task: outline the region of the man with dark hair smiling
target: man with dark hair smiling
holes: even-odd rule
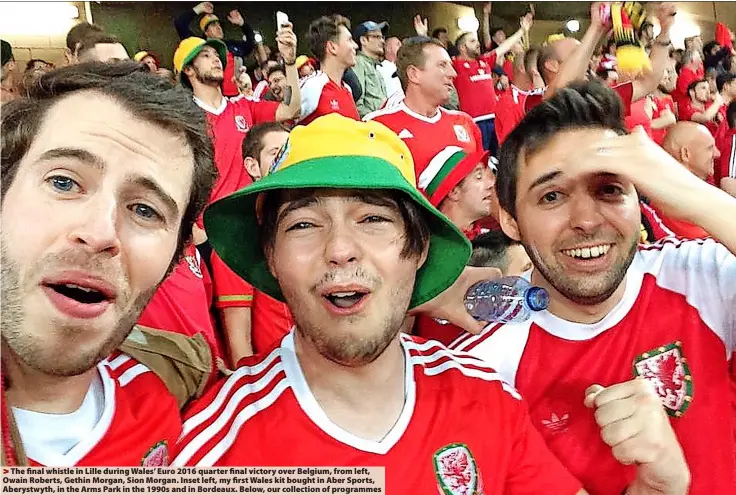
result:
[[[58,466],[92,465],[165,466],[169,461],[169,451],[181,430],[179,408],[191,395],[179,396],[141,361],[117,350],[132,331],[145,353],[154,354],[164,335],[132,328],[159,284],[178,261],[191,237],[192,225],[208,198],[215,175],[211,144],[202,114],[184,92],[157,76],[144,73],[139,63],[127,62],[115,64],[81,64],[44,74],[28,96],[3,106],[2,123],[2,263],[2,464]]]
[[[657,478],[671,480],[674,493],[687,493],[687,476],[674,467],[685,457],[692,475],[691,495],[731,494],[736,485],[734,459],[734,416],[727,398],[731,395],[729,371],[736,345],[736,228],[736,199],[695,176],[643,133],[626,134],[621,101],[614,92],[595,81],[563,88],[550,99],[531,111],[510,135],[501,150],[497,186],[503,231],[523,244],[534,265],[530,282],[550,291],[549,307],[522,323],[489,325],[480,336],[462,335],[450,347],[483,358],[520,391],[531,404],[531,418],[550,448],[593,494],[619,495],[629,486],[628,494]],[[639,192],[675,218],[698,224],[719,241],[666,239],[650,246],[637,247],[640,234]],[[645,455],[627,450],[633,438],[646,438],[660,447]],[[662,419],[667,417],[677,438],[663,430]]]

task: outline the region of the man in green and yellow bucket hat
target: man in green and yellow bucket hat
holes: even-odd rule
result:
[[[242,359],[233,374],[216,385],[190,408],[172,465],[225,466],[385,466],[385,494],[469,493],[542,493],[566,495],[581,494],[580,485],[549,452],[530,421],[518,394],[480,360],[454,353],[435,341],[424,341],[399,332],[409,308],[427,308],[427,301],[445,298],[448,293],[460,301],[465,290],[478,279],[497,274],[492,268],[459,279],[471,251],[467,238],[416,189],[412,156],[403,141],[381,123],[357,121],[333,113],[294,129],[266,177],[209,207],[204,220],[213,247],[230,267],[258,289],[288,303],[296,323],[294,330],[263,353]]]

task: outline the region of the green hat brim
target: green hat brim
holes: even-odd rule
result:
[[[179,75],[180,81],[185,87],[189,87],[188,79],[184,73],[184,69],[193,61],[205,46],[211,46],[216,50],[223,66],[223,72],[227,65],[227,53],[228,49],[226,44],[220,40],[215,38],[207,38],[205,42],[194,49],[184,60],[182,64],[182,69]]]
[[[429,301],[451,286],[463,270],[471,254],[471,244],[458,228],[446,217],[431,205],[419,191],[403,177],[397,168],[380,158],[364,156],[331,156],[307,160],[266,176],[253,184],[212,204],[204,213],[205,228],[211,245],[221,259],[238,275],[259,290],[280,301],[284,301],[279,284],[268,269],[265,257],[259,241],[256,214],[256,202],[260,193],[273,190],[315,188],[360,189],[378,189],[401,191],[423,209],[429,225],[430,241],[427,260],[417,273],[410,305],[410,309]],[[366,185],[366,177],[370,177],[370,183]]]

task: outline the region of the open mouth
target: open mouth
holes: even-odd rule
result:
[[[332,292],[323,296],[331,304],[341,309],[348,309],[353,308],[362,302],[369,292],[353,291],[347,291],[345,292]]]
[[[606,255],[612,246],[612,244],[603,244],[601,245],[581,248],[562,250],[561,252],[567,256],[576,259],[592,260],[600,258]]]
[[[42,287],[48,299],[58,311],[68,317],[76,319],[90,319],[99,317],[107,311],[114,303],[117,297],[116,290],[113,286],[101,279],[79,274],[81,275],[65,275],[57,276],[51,279],[47,279],[42,282]]]
[[[68,283],[64,284],[48,284],[45,286],[60,294],[81,304],[96,304],[108,300],[108,297],[104,293],[93,288],[80,286],[75,284]]]

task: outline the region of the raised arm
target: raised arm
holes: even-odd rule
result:
[[[654,92],[662,79],[664,72],[670,64],[669,52],[671,43],[670,38],[670,28],[674,24],[675,16],[677,11],[674,3],[666,2],[661,4],[657,8],[657,15],[661,28],[661,32],[654,41],[650,54],[650,58],[652,70],[633,81],[633,89],[632,102],[639,100]]]
[[[231,51],[238,56],[245,58],[252,53],[256,45],[255,38],[255,34],[251,26],[247,23],[245,21],[241,13],[236,8],[228,13],[228,21],[232,24],[240,27],[243,33],[243,37],[240,39],[229,39],[225,41]]]
[[[301,93],[299,83],[299,76],[296,67],[296,57],[297,39],[292,29],[292,25],[290,22],[288,25],[282,26],[277,35],[276,39],[279,51],[283,58],[285,67],[287,86],[284,92],[284,99],[280,104],[276,111],[276,121],[285,121],[299,118],[301,110]]]
[[[214,5],[210,2],[201,2],[191,9],[186,10],[182,14],[175,18],[174,23],[177,33],[180,39],[184,39],[196,35],[191,31],[190,26],[191,22],[199,15],[204,14],[212,14],[214,11]]]
[[[518,31],[509,37],[494,50],[497,56],[497,60],[503,61],[505,55],[517,42],[521,41],[524,36],[527,36],[530,29],[533,23],[533,17],[531,13],[528,13],[520,19],[520,27]]]

